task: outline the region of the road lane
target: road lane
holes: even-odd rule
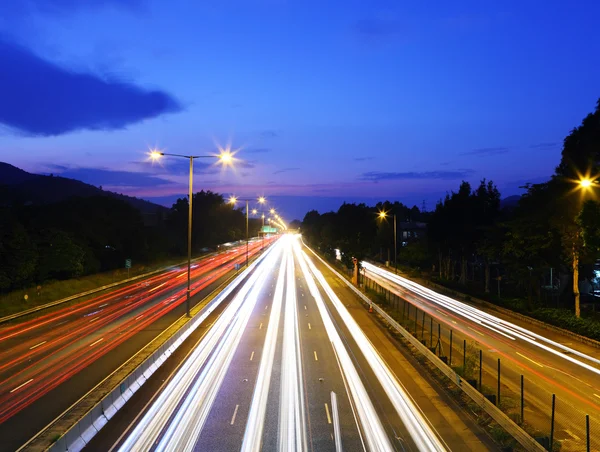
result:
[[[120,450],[146,450],[151,444],[158,450],[305,450],[336,450],[336,446],[349,450],[362,450],[365,446],[371,450],[447,450],[425,418],[428,413],[423,413],[407,395],[394,375],[360,330],[343,312],[343,306],[320,273],[301,251],[295,236],[285,236],[257,264],[248,280],[213,325],[202,342],[139,420],[117,444]],[[489,450],[489,438],[481,443],[476,435],[463,433],[453,438],[466,450]],[[461,422],[458,428],[473,428],[481,433],[476,426]]]
[[[462,349],[456,348],[465,338],[475,348],[483,350],[483,385],[495,387],[498,357],[502,364],[502,385],[514,394],[520,394],[520,375],[525,375],[527,407],[525,413],[526,421],[548,436],[549,432],[552,394],[556,395],[558,402],[556,413],[555,437],[562,442],[563,450],[585,450],[585,414],[589,415],[591,432],[600,432],[600,399],[593,394],[600,394],[600,361],[595,353],[587,353],[587,346],[579,347],[574,340],[546,331],[534,331],[451,298],[444,296],[414,282],[368,263],[364,263],[366,276],[424,311],[438,323],[444,325],[446,331],[453,328],[455,353],[462,355]],[[600,436],[596,433],[591,437],[593,448],[600,450]],[[449,343],[447,333],[442,336],[442,344],[448,351]],[[428,338],[430,325],[426,322],[425,328]]]

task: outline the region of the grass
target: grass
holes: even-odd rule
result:
[[[0,317],[2,317],[74,295],[127,279],[128,275],[126,268],[90,275],[72,279],[59,281],[49,281],[40,286],[33,286],[0,295]],[[183,258],[177,258],[145,265],[141,264],[135,265],[129,270],[129,277],[133,277],[182,262]]]

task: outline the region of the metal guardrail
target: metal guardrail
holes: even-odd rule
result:
[[[457,385],[468,397],[480,407],[524,448],[530,451],[545,451],[544,447],[484,396],[441,360],[416,338],[399,324],[380,307],[365,295],[317,254],[311,248],[307,247],[313,254],[361,298],[365,303],[370,304],[377,313],[392,327],[399,333],[438,369],[451,381]]]
[[[139,275],[123,280],[119,281],[80,293],[72,295],[68,297],[41,305],[0,318],[0,324],[43,310],[89,295],[107,290],[131,282],[151,276],[158,273],[163,272],[170,267],[187,264],[187,259],[186,261],[161,268],[157,270]],[[196,261],[216,253],[209,253],[193,259],[192,261]]]

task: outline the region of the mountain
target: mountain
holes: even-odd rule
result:
[[[52,175],[48,176],[32,174],[7,163],[0,162],[0,205],[25,204],[52,204],[76,196],[80,197],[107,196],[125,201],[140,211],[148,221],[156,221],[148,217],[164,216],[168,209],[163,206],[140,199],[104,190],[77,180]]]
[[[500,207],[501,209],[506,208],[512,209],[512,208],[516,207],[521,197],[520,195],[513,195],[508,197],[501,200],[500,203]]]

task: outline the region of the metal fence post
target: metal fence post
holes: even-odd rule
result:
[[[553,449],[554,431],[555,411],[555,394],[552,394],[551,423],[550,437],[550,441],[549,450],[552,451]]]
[[[497,406],[500,407],[500,399],[501,379],[500,381],[501,375],[501,362],[499,357],[498,360],[498,372],[497,391]]]
[[[452,358],[453,340],[453,331],[454,330],[450,329],[450,336],[449,341],[450,345],[449,354],[449,365],[451,368],[452,364]]]
[[[423,340],[424,334],[424,329],[425,315],[425,311],[423,310],[422,326],[421,331],[421,340]]]
[[[433,318],[434,317],[430,316],[430,347],[433,347]]]
[[[463,376],[466,377],[466,347],[467,349],[466,341],[467,343],[466,339],[464,339],[463,344]]]
[[[520,399],[521,405],[521,423],[525,422],[524,421],[524,377],[522,374],[520,379],[521,383],[521,395]]]
[[[586,415],[586,440],[587,452],[590,452],[590,428],[589,415]]]
[[[482,392],[482,351],[480,348],[479,353],[479,391]]]
[[[439,346],[439,350],[438,352],[441,357],[442,355],[442,351],[441,332],[441,325],[442,324],[438,323],[438,333],[437,346]]]

